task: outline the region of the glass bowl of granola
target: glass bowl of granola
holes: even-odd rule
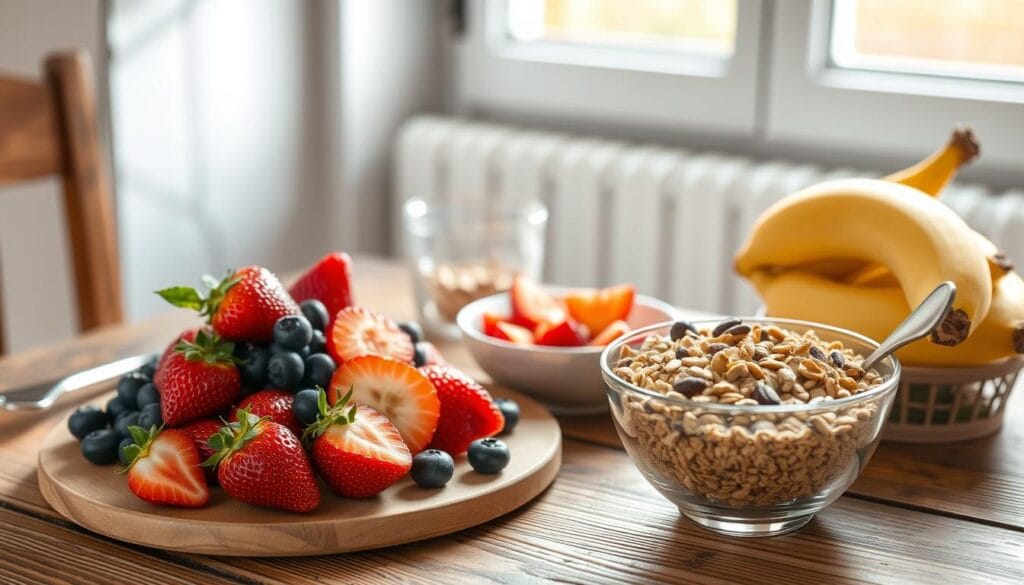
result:
[[[667,322],[634,331],[608,346],[601,356],[601,367],[616,428],[630,457],[647,480],[685,516],[710,530],[736,536],[772,536],[796,530],[838,497],[852,484],[874,453],[898,384],[901,366],[890,356],[865,373],[859,364],[879,344],[853,332],[819,324],[785,319],[734,318],[719,321]]]

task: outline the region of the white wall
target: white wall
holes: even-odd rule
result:
[[[77,330],[77,314],[73,304],[74,297],[59,181],[54,177],[0,189],[0,279],[4,300],[3,312],[9,350],[13,351],[65,337]],[[42,76],[42,62],[46,54],[57,49],[84,47],[95,55],[102,53],[100,0],[0,0],[0,72],[38,79]]]

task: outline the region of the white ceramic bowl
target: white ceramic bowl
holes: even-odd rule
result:
[[[575,347],[557,347],[534,345],[518,345],[485,335],[482,330],[482,317],[485,312],[507,315],[511,313],[509,292],[504,292],[479,299],[464,306],[457,315],[456,322],[471,353],[479,365],[496,383],[510,387],[536,398],[557,414],[581,414],[601,412],[608,409],[607,392],[600,370],[600,357],[604,347],[595,346]],[[633,308],[627,319],[628,324],[634,329],[678,318],[679,312],[668,303],[643,295],[636,295]],[[545,286],[546,291],[557,298],[563,297],[571,289]]]

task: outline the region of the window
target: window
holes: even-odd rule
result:
[[[741,137],[759,146],[808,147],[912,158],[934,147],[956,123],[972,123],[984,140],[985,154],[976,168],[999,167],[1020,174],[1024,159],[1019,137],[1024,135],[1024,0],[741,0],[467,0],[467,29],[457,51],[457,97],[465,110],[571,120],[595,125],[628,126]]]

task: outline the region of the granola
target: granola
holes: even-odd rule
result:
[[[657,476],[707,500],[734,506],[770,506],[822,493],[856,468],[874,445],[881,423],[881,400],[870,400],[828,409],[828,402],[862,393],[884,381],[876,371],[861,369],[863,358],[838,341],[823,341],[812,331],[798,333],[778,327],[747,324],[732,318],[711,329],[698,329],[685,322],[676,322],[668,336],[648,336],[638,349],[624,345],[613,372],[628,382],[671,398],[687,398],[693,402],[743,406],[805,404],[825,407],[793,412],[759,412],[755,409],[739,409],[730,413],[625,393],[616,419],[626,442],[643,467]]]

